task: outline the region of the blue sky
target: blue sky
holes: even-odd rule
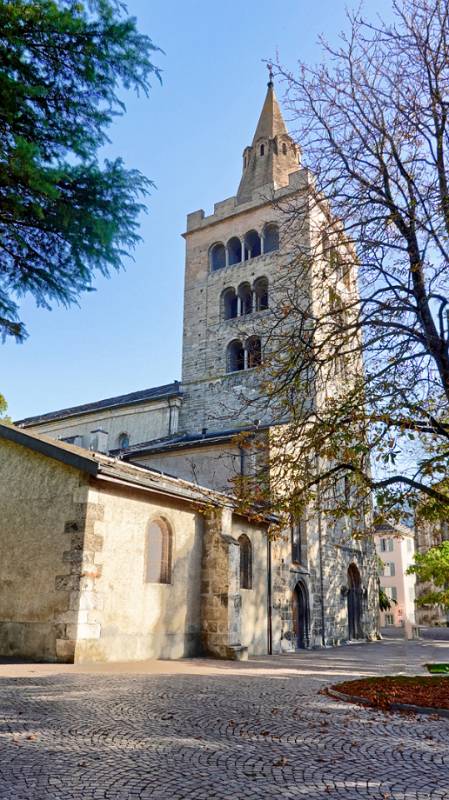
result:
[[[148,214],[142,218],[142,242],[124,271],[107,280],[96,279],[96,292],[81,296],[79,308],[45,310],[37,308],[31,298],[21,305],[30,336],[24,344],[9,342],[0,346],[0,390],[9,402],[9,412],[14,419],[165,383],[181,377],[182,307],[185,214],[203,207],[209,213],[215,202],[235,194],[240,177],[242,149],[251,141],[265,94],[267,75],[263,60],[279,55],[281,62],[293,70],[298,58],[311,62],[320,61],[319,33],[334,42],[345,23],[345,3],[338,0],[322,0],[312,3],[305,0],[251,0],[222,2],[166,0],[128,0],[128,10],[166,55],[154,55],[163,72],[163,85],[155,82],[149,98],[124,95],[128,113],[110,128],[111,144],[104,155],[121,156],[129,167],[138,168],[158,185],[148,202]],[[371,0],[364,5],[368,14],[389,13],[390,0]]]

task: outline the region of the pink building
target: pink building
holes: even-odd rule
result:
[[[415,575],[406,575],[406,570],[413,562],[415,550],[414,531],[402,524],[393,525],[384,524],[376,526],[375,541],[377,554],[384,567],[379,566],[380,585],[392,602],[390,611],[380,613],[380,626],[403,626],[406,620],[415,624]]]

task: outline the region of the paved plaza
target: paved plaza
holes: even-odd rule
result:
[[[0,798],[10,800],[156,800],[254,798],[370,798],[396,800],[423,800],[449,798],[449,719],[425,716],[388,715],[331,700],[317,693],[322,686],[348,677],[381,673],[421,673],[424,661],[449,659],[449,641],[425,639],[409,643],[395,637],[376,644],[362,644],[286,656],[257,658],[241,664],[196,660],[79,668],[59,665],[0,664],[0,711],[1,717]]]

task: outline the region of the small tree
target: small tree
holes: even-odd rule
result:
[[[81,292],[91,290],[95,272],[105,275],[121,266],[123,258],[138,241],[137,218],[142,206],[139,199],[148,192],[150,181],[134,170],[126,170],[121,160],[99,162],[98,151],[108,141],[106,130],[116,115],[123,113],[124,107],[117,94],[120,85],[148,93],[150,74],[160,74],[149,58],[156,48],[148,37],[137,32],[135,20],[126,15],[123,4],[117,0],[10,0],[0,4],[0,162],[0,333],[22,339],[26,336],[24,324],[19,318],[18,298],[30,293],[40,306],[49,308],[52,301],[68,305],[76,301]]]
[[[416,601],[419,606],[430,605],[441,605],[449,610],[449,541],[443,541],[441,544],[431,548],[425,553],[416,553],[414,557],[414,564],[408,568],[407,574],[415,574],[420,582],[433,584],[433,587],[419,596]]]

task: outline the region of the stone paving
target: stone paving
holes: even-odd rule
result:
[[[422,663],[435,658],[449,660],[449,642],[426,640],[416,644],[393,639],[376,644],[356,644],[336,649],[276,657],[255,658],[246,664],[208,662],[204,660],[94,668],[86,670],[60,665],[0,665],[0,798],[11,800],[157,800],[253,798],[374,798],[381,800],[423,800],[449,798],[449,719],[420,716],[388,715],[331,700],[317,693],[322,685],[352,676],[401,671],[411,673],[420,672]]]

